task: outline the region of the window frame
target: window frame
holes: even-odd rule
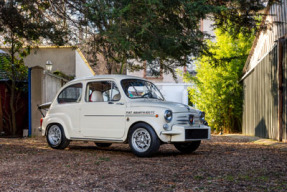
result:
[[[95,81],[90,81],[86,83],[85,97],[84,101],[87,103],[97,103],[112,102],[116,102],[121,100],[122,99],[122,95],[120,91],[119,87],[116,83],[115,81],[111,80],[97,80]],[[90,94],[88,88],[89,90],[89,84],[95,83],[99,82],[98,83],[102,82],[106,82],[110,83],[111,87],[110,91],[112,88],[113,90],[113,86],[112,85],[116,86],[120,95],[120,99],[118,100],[113,100],[111,99],[112,91],[111,92],[109,96],[109,100],[107,101],[96,101],[94,102],[90,101],[90,96],[92,93]],[[102,92],[102,95],[104,92],[106,91]]]
[[[83,89],[83,83],[79,82],[80,83],[77,83],[69,85],[62,89],[62,91],[58,94],[57,99],[57,103],[61,105],[64,104],[79,103],[80,103],[82,99]],[[68,102],[59,102],[59,98],[62,93],[67,89],[70,87],[74,86],[76,85],[81,85],[81,92],[79,96],[76,101]]]
[[[144,81],[150,83],[153,87],[154,85],[155,90],[156,90],[160,93],[160,97],[163,98],[159,100],[165,101],[165,99],[163,95],[160,90],[153,82],[142,79],[132,78],[128,78],[126,79],[122,79],[120,83],[121,85],[121,87],[123,91],[123,93],[127,98],[132,100],[141,99],[140,97],[134,98],[129,96],[127,92],[124,90],[123,83],[125,80],[135,80]]]

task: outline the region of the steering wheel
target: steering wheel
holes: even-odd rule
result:
[[[151,98],[151,92],[148,92],[144,94],[140,97],[143,98],[147,96],[150,98]]]

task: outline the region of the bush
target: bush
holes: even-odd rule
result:
[[[193,82],[195,86],[189,89],[190,99],[192,103],[195,103],[196,107],[206,113],[206,119],[212,128],[218,131],[223,130],[226,132],[240,132],[242,123],[243,88],[241,83],[239,83],[244,65],[253,41],[253,37],[248,37],[241,34],[235,37],[233,37],[226,32],[215,30],[216,38],[216,42],[208,41],[209,53],[201,56],[196,62],[197,70],[197,75],[194,77],[186,73],[183,79],[187,82]]]

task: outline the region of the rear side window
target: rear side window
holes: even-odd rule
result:
[[[57,99],[58,103],[62,104],[64,103],[68,103],[79,102],[81,99],[82,88],[82,84],[80,83],[72,85],[71,85],[65,88],[59,95]]]
[[[115,83],[111,81],[97,81],[95,82],[91,82],[87,84],[87,89],[86,96],[85,100],[88,102],[104,102],[115,101],[119,101],[121,97],[120,94],[120,93]]]

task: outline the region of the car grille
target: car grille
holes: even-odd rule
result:
[[[182,116],[178,116],[176,119],[176,124],[184,125],[188,124],[189,126],[189,115],[180,115]],[[194,117],[193,125],[194,124],[199,124],[199,119],[198,117]]]
[[[185,139],[208,139],[208,129],[186,129],[185,132]]]
[[[178,116],[176,122],[177,120],[177,124],[189,124],[188,116]]]

